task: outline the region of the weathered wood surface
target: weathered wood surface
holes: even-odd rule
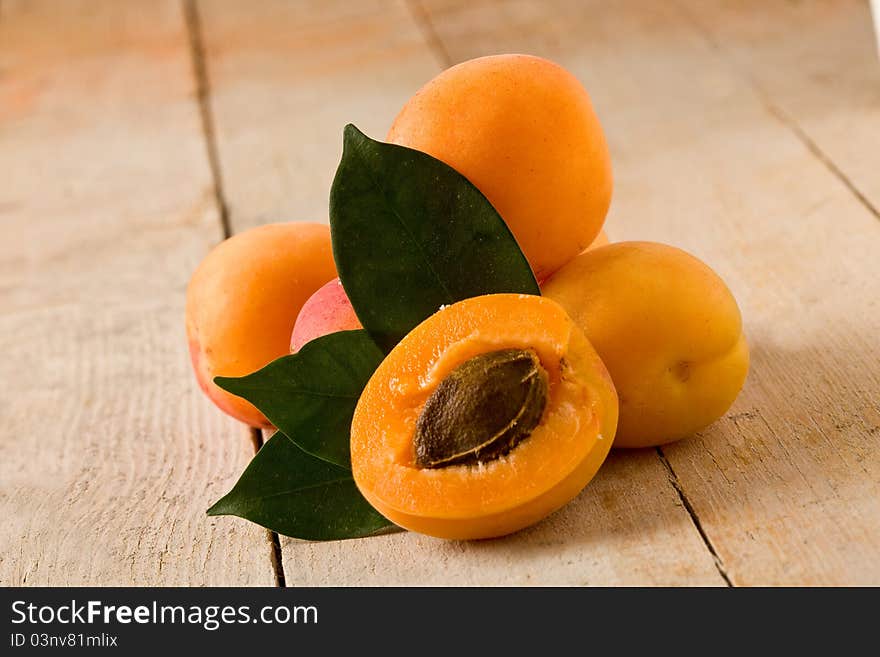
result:
[[[3,2],[0,18],[0,217],[4,238],[0,244],[0,376],[3,382],[0,463],[0,585],[275,584],[267,531],[229,519],[207,519],[203,509],[233,483],[254,452],[248,433],[216,412],[197,390],[190,373],[182,324],[184,289],[190,272],[221,234],[195,96],[187,25],[179,2]]]
[[[6,238],[0,246],[0,374],[11,391],[0,400],[0,584],[276,583],[275,566],[290,584],[880,584],[880,220],[879,216],[880,73],[866,5],[855,0],[784,3],[681,0],[675,3],[490,0],[240,2],[3,2],[0,18],[0,215]],[[754,360],[745,390],[727,417],[692,439],[659,451],[616,452],[586,491],[564,510],[525,532],[496,542],[449,543],[409,534],[323,544],[281,539],[282,562],[276,565],[267,533],[240,520],[204,518],[204,507],[230,486],[253,452],[247,434],[202,399],[188,370],[182,327],[183,288],[194,265],[222,235],[221,206],[233,232],[278,219],[326,220],[328,190],[341,150],[341,129],[349,121],[380,138],[406,98],[441,68],[469,57],[504,51],[534,52],[558,60],[585,81],[604,123],[614,157],[616,190],[608,228],[612,239],[651,239],[678,244],[707,261],[726,279],[741,303]],[[203,81],[203,123],[196,91]]]
[[[880,179],[877,156],[880,151],[880,53],[872,27],[869,5],[861,0],[811,0],[807,2],[766,2],[728,3],[721,0],[688,0],[682,4],[684,14],[702,33],[719,58],[738,68],[751,83],[769,111],[790,127],[830,169],[876,210],[880,205]]]

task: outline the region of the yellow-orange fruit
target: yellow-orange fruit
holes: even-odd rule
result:
[[[245,400],[224,391],[212,383],[215,376],[243,376],[259,369],[273,360],[289,353],[290,338],[296,317],[306,300],[320,287],[336,276],[328,225],[290,222],[265,225],[250,229],[222,242],[208,254],[193,274],[187,290],[186,328],[193,367],[200,386],[222,411],[252,426],[269,427],[270,423],[255,407]]]
[[[597,248],[608,245],[610,241],[604,229],[602,229],[592,243],[588,246],[586,250],[589,250]]]
[[[420,324],[397,345],[374,373],[358,402],[351,428],[351,455],[354,478],[360,491],[375,508],[396,524],[411,530],[447,539],[471,539],[495,537],[514,532],[540,520],[576,496],[596,473],[611,447],[617,420],[617,399],[607,371],[586,338],[558,304],[538,296],[499,294],[472,298],[444,308]],[[536,427],[504,455],[482,462],[434,467],[418,467],[415,443],[416,430],[429,399],[452,372],[475,357],[503,350],[526,350],[537,357],[546,375],[546,403]]]
[[[743,386],[749,366],[749,354],[736,301],[724,282],[703,262],[676,247],[650,242],[621,242],[585,252],[561,269],[543,287],[543,295],[560,303],[584,331],[609,370],[620,398],[620,421],[614,447],[638,447],[653,446],[681,439],[708,425],[725,413]]]
[[[431,80],[406,103],[388,132],[388,141],[423,151],[447,163],[468,178],[487,197],[507,223],[540,281],[590,245],[601,229],[611,200],[612,178],[610,159],[604,135],[586,91],[577,79],[558,64],[534,56],[510,54],[477,58],[450,68]]]
[[[584,250],[587,251],[608,245],[610,241],[604,229],[603,229],[590,245]],[[547,278],[541,279],[538,280],[539,284],[543,286],[544,282],[549,279],[549,275]]]

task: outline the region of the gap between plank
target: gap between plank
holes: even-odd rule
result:
[[[452,58],[443,43],[430,18],[428,11],[419,0],[406,0],[405,4],[408,9],[411,16],[422,33],[427,45],[443,68],[448,68],[454,65]]]
[[[286,588],[286,579],[283,567],[283,560],[279,534],[275,531],[267,530],[272,544],[272,563],[277,587]],[[259,451],[265,443],[263,431],[259,428],[251,427],[250,430],[255,453]]]
[[[661,447],[657,446],[655,450],[661,462],[667,470],[668,478],[676,492],[685,509],[689,515],[694,526],[698,532],[704,544],[712,556],[716,569],[725,582],[728,587],[734,587],[735,585],[730,578],[723,563],[710,539],[704,529],[694,508],[690,502],[673,468],[663,452]]]
[[[748,84],[756,94],[767,112],[788,129],[821,164],[850,191],[859,203],[876,219],[880,222],[880,211],[820,146],[809,135],[796,120],[770,99],[749,71],[734,60],[707,27],[701,23],[688,8],[676,1],[675,5],[680,13],[718,56],[724,62]]]
[[[189,40],[191,57],[196,85],[196,95],[212,180],[215,202],[219,212],[222,232],[225,239],[233,236],[229,211],[224,190],[214,121],[210,103],[210,84],[207,70],[201,20],[195,0],[183,0],[183,9]],[[272,546],[271,560],[276,586],[286,588],[286,584],[279,535],[274,531],[266,530]],[[249,432],[255,454],[262,448],[264,441],[262,430],[250,427]]]
[[[791,116],[764,96],[762,91],[756,87],[756,91],[764,104],[766,110],[791,131],[802,143],[825,167],[833,175],[849,190],[865,209],[873,215],[875,219],[880,220],[880,209],[874,206],[866,196],[855,184],[818,145]]]
[[[224,189],[218,151],[215,126],[210,104],[210,84],[207,70],[200,14],[195,0],[183,0],[183,8],[188,31],[191,55],[196,85],[196,93],[202,127],[205,139],[207,155],[212,178],[215,201],[220,215],[220,220],[224,238],[229,238],[232,234],[229,212]]]

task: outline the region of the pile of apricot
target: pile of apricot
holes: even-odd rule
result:
[[[649,447],[681,439],[709,425],[728,410],[745,381],[750,359],[737,303],[723,281],[702,261],[675,247],[649,242],[610,243],[602,230],[612,194],[612,171],[607,145],[587,92],[573,75],[550,61],[526,55],[499,55],[471,60],[448,69],[429,82],[406,103],[388,132],[387,141],[426,152],[464,174],[489,200],[508,224],[540,283],[543,296],[499,294],[474,297],[438,310],[410,333],[386,357],[362,392],[350,430],[352,471],[359,490],[377,510],[401,527],[444,538],[472,539],[504,535],[534,523],[573,499],[597,472],[611,447]],[[213,376],[242,376],[328,332],[360,328],[359,320],[336,276],[327,226],[289,222],[260,227],[230,238],[211,252],[192,277],[187,296],[187,330],[192,360],[200,385],[222,410],[250,425],[269,426],[267,420],[247,402],[216,387]]]

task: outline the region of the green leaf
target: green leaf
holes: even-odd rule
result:
[[[410,330],[441,307],[473,296],[504,292],[540,295],[536,280],[515,239],[496,210],[474,185],[450,166],[422,152],[369,139],[351,124],[345,127],[343,155],[330,192],[330,218],[334,256],[341,281],[361,323],[383,349],[388,351]]]
[[[213,380],[220,387],[251,402],[281,431],[307,453],[344,468],[350,468],[350,424],[359,397],[368,380],[383,358],[383,354],[364,330],[335,332],[311,341],[295,354],[279,358],[252,374],[240,378],[217,377]]]
[[[350,471],[310,455],[302,450],[280,433],[275,433],[257,453],[232,490],[212,506],[207,512],[209,516],[232,515],[252,521],[280,534],[296,538],[311,540],[334,540],[374,535],[391,529],[395,526],[374,510],[358,491]]]

